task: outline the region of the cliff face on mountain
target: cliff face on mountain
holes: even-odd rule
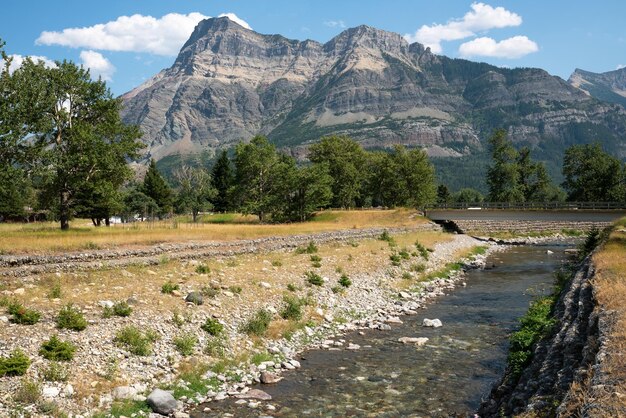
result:
[[[620,104],[626,108],[626,67],[620,69],[603,73],[597,73],[576,69],[570,77],[568,81],[571,85],[582,90],[591,96],[607,102]]]
[[[626,110],[618,105],[598,101],[582,91],[540,69],[509,69],[436,55],[419,43],[409,44],[400,35],[366,26],[348,29],[326,43],[290,40],[279,35],[264,35],[244,28],[226,18],[213,18],[199,23],[172,66],[122,97],[125,103],[123,121],[141,126],[148,147],[146,156],[159,159],[172,154],[190,154],[227,147],[260,133],[266,135],[279,146],[301,156],[308,143],[328,134],[348,134],[369,148],[385,148],[397,144],[424,147],[431,156],[458,157],[484,154],[486,139],[494,128],[506,127],[514,141],[531,145],[539,159],[557,159],[565,147],[573,143],[602,140],[612,152],[625,156]]]

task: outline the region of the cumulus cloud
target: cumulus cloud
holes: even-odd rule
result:
[[[327,21],[323,22],[324,25],[333,28],[346,28],[346,25],[344,21],[342,20],[330,20],[332,21]]]
[[[491,38],[487,37],[480,37],[462,44],[459,49],[459,52],[462,57],[472,57],[481,56],[485,57],[508,58],[512,59],[519,58],[539,50],[538,44],[524,36],[515,36],[498,42]]]
[[[11,63],[9,67],[9,72],[12,73],[17,69],[22,66],[23,62],[27,57],[17,54],[13,54],[8,56],[12,58]],[[43,61],[45,66],[49,68],[56,67],[55,62],[51,60],[44,56],[33,55],[28,57],[35,62]],[[4,64],[5,64],[4,60],[0,58],[0,68],[4,68]]]
[[[232,21],[247,29],[252,30],[251,26],[245,21],[237,16],[236,14],[232,13],[223,13],[218,16],[219,17],[227,17]]]
[[[85,48],[93,50],[141,52],[165,56],[173,56],[177,54],[180,48],[189,37],[198,22],[209,17],[197,12],[186,14],[171,13],[158,18],[137,14],[130,16],[120,16],[116,20],[81,28],[67,28],[60,31],[44,31],[35,42],[39,45],[57,45],[75,48]],[[250,28],[247,23],[230,12],[219,16],[225,16],[245,27]]]
[[[419,42],[430,48],[435,53],[442,53],[441,41],[446,41],[461,40],[475,35],[480,32],[492,29],[519,26],[522,22],[521,16],[502,7],[495,7],[482,3],[473,3],[471,6],[471,11],[467,12],[461,19],[453,19],[444,24],[423,25],[413,34],[406,34],[405,38],[409,42]]]
[[[112,76],[116,69],[111,62],[100,53],[90,50],[85,51],[81,51],[80,57],[83,67],[88,68],[93,79],[101,78],[106,81],[112,81]]]

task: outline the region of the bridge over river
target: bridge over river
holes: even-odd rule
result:
[[[549,209],[541,208],[521,208],[517,207],[501,208],[494,208],[495,204],[487,204],[480,206],[470,206],[462,208],[432,208],[425,211],[426,216],[430,219],[451,229],[464,233],[480,233],[509,232],[519,234],[535,232],[555,233],[573,230],[588,230],[594,228],[603,228],[620,218],[626,216],[626,208],[620,208],[615,205],[611,208],[591,208],[580,205],[563,205]]]

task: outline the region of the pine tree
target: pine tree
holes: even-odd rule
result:
[[[234,177],[227,151],[223,150],[220,155],[215,164],[212,171],[212,184],[216,191],[215,196],[212,201],[215,211],[221,212],[225,212],[231,209],[230,195],[234,180]]]
[[[152,159],[149,167],[143,182],[142,191],[144,194],[154,200],[159,209],[158,215],[160,218],[169,214],[172,212],[173,198],[173,191],[157,169],[155,160]]]

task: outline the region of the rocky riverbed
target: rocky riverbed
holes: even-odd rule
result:
[[[155,387],[166,385],[183,389],[191,385],[178,377],[182,367],[191,362],[209,361],[211,357],[197,347],[191,357],[186,357],[173,350],[174,340],[182,334],[194,334],[198,347],[206,346],[212,338],[199,329],[207,317],[217,318],[223,326],[227,337],[221,362],[227,366],[206,371],[201,378],[211,383],[209,391],[181,396],[176,407],[178,417],[197,403],[237,396],[254,406],[255,399],[264,395],[254,392],[247,394],[249,385],[262,379],[280,379],[280,371],[298,368],[297,353],[312,347],[358,350],[357,346],[346,345],[341,340],[342,333],[363,328],[387,329],[402,321],[401,316],[414,314],[425,303],[457,285],[463,279],[460,273],[414,286],[398,286],[407,281],[406,272],[409,279],[436,271],[454,259],[460,251],[484,244],[468,236],[455,235],[434,246],[422,273],[409,272],[409,262],[403,262],[397,266],[389,266],[388,253],[377,253],[365,258],[374,264],[355,266],[350,270],[351,288],[341,293],[334,292],[326,275],[321,275],[326,283],[314,292],[308,292],[312,321],[291,334],[289,338],[250,338],[240,332],[241,325],[260,307],[272,312],[275,317],[281,308],[283,291],[271,292],[280,286],[280,275],[267,266],[266,280],[257,283],[258,292],[267,292],[267,297],[255,305],[249,304],[231,288],[214,281],[214,287],[220,294],[201,306],[183,303],[180,323],[171,319],[171,312],[154,306],[154,302],[144,295],[127,299],[135,309],[130,317],[101,319],[98,314],[109,300],[96,300],[81,307],[90,322],[86,331],[76,332],[55,329],[54,308],[43,312],[42,319],[38,324],[26,327],[8,322],[8,316],[0,317],[5,329],[0,340],[0,354],[6,355],[15,348],[21,348],[33,361],[27,377],[41,383],[42,397],[55,403],[59,408],[77,416],[109,407],[115,398],[143,401]],[[45,375],[51,364],[36,355],[41,344],[53,334],[72,342],[79,348],[68,368],[70,375],[68,382],[46,382]],[[134,355],[114,343],[116,329],[135,324],[139,329],[152,328],[159,338],[153,344],[152,355],[143,357]],[[21,378],[0,378],[0,413],[5,414],[15,408],[13,396]],[[141,278],[135,273],[122,269],[115,271],[140,286]],[[484,257],[478,256],[473,260],[466,260],[464,268],[481,267]],[[12,297],[28,296],[30,288],[9,289]],[[341,245],[349,249],[354,245],[355,234],[348,234]],[[199,260],[191,258],[181,262],[186,269],[198,266]],[[262,361],[252,361],[250,356],[240,356],[246,353],[263,353]],[[180,291],[181,299],[193,289],[182,282]],[[263,265],[270,266],[271,253],[265,253]],[[97,282],[82,283],[87,288],[97,288]],[[25,405],[26,410],[36,411],[36,406]],[[50,303],[59,307],[62,302],[53,299]],[[225,361],[237,357],[243,361]],[[142,270],[149,276],[152,270]],[[336,252],[343,247],[333,247]]]

